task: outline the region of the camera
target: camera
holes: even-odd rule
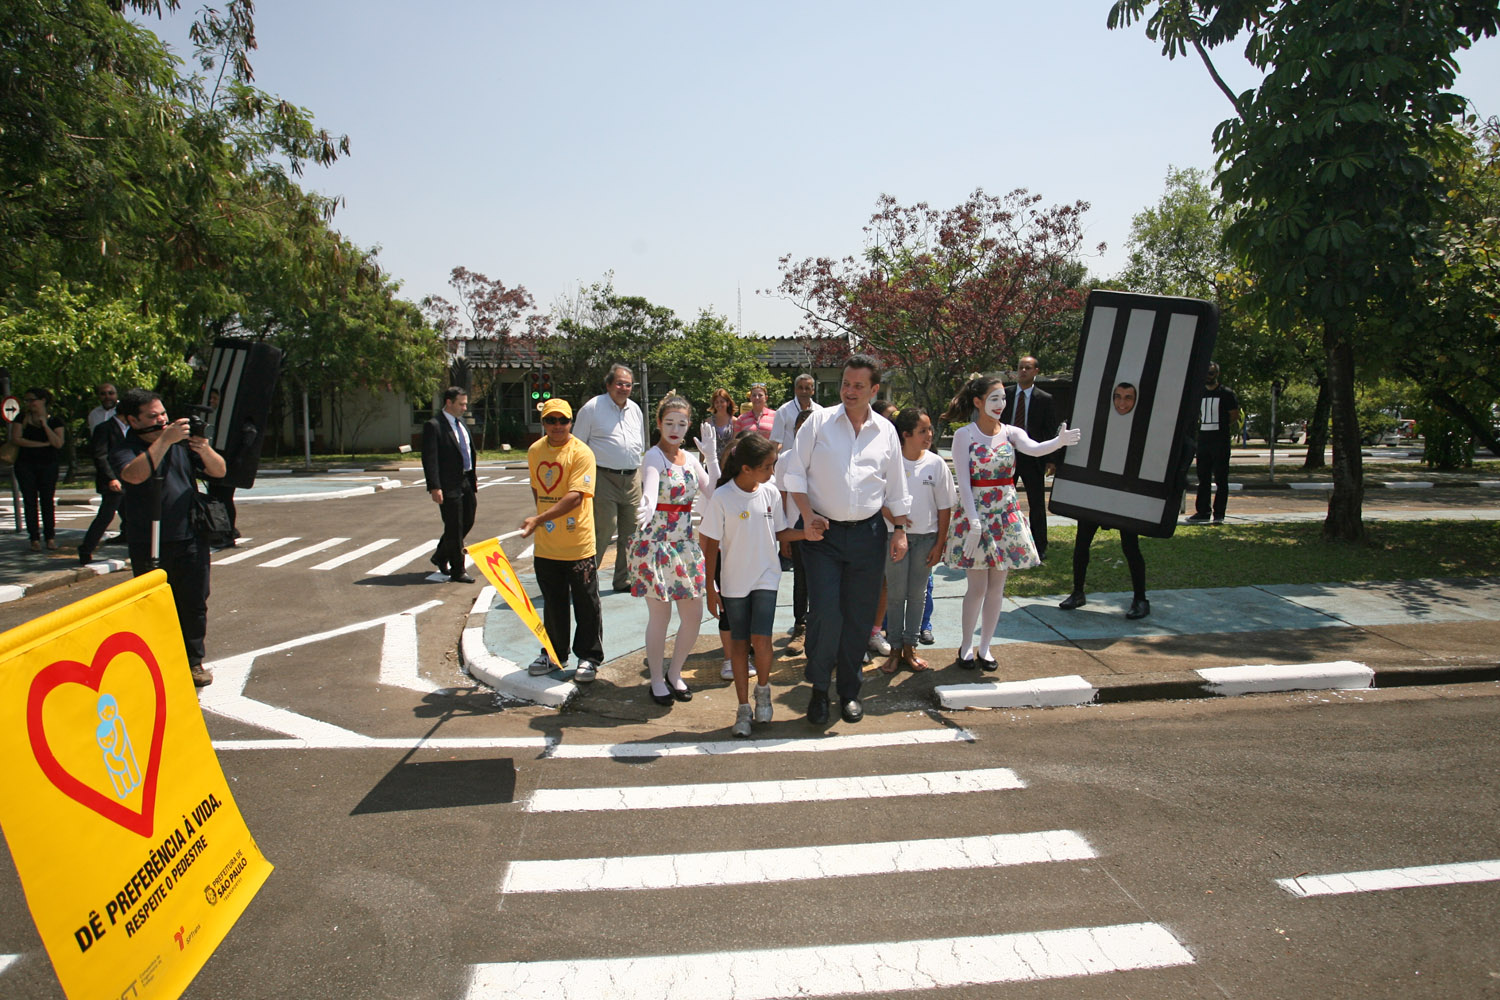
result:
[[[200,405],[188,406],[189,412],[190,436],[202,438],[207,436],[207,416],[214,411],[211,407]]]

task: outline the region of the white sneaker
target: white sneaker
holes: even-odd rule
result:
[[[725,659],[721,668],[721,679],[726,680],[733,680],[733,668],[731,660]],[[752,660],[748,667],[748,677],[756,677],[756,671]]]
[[[767,723],[772,722],[773,712],[770,684],[765,685],[757,685],[754,689],[754,721],[758,723]]]
[[[868,647],[870,653],[879,656],[889,656],[893,648],[881,632],[873,632],[870,637]]]
[[[528,673],[532,676],[542,676],[561,668],[551,660],[547,653],[543,650],[528,666]]]
[[[751,733],[752,710],[750,705],[739,705],[737,709],[737,718],[731,729],[732,735],[739,737],[749,737]]]
[[[591,660],[585,659],[579,661],[574,676],[575,683],[588,683],[594,681],[596,678],[599,665]]]

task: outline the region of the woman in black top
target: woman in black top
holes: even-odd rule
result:
[[[10,440],[21,448],[14,466],[16,478],[23,496],[25,515],[32,551],[41,551],[43,536],[48,549],[56,549],[54,496],[59,470],[61,449],[64,442],[64,422],[46,410],[52,398],[46,389],[33,388],[24,395],[24,415],[10,425]]]

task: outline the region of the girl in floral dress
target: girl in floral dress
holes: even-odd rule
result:
[[[990,654],[990,644],[1000,617],[1007,571],[1033,567],[1041,563],[1027,521],[1020,508],[1014,483],[1015,450],[1037,457],[1080,442],[1081,433],[1061,424],[1058,436],[1038,444],[1022,428],[999,421],[1007,398],[1000,378],[980,376],[967,383],[944,414],[944,420],[959,420],[978,410],[975,419],[955,432],[952,447],[959,501],[944,559],[946,566],[966,571],[967,587],[962,606],[962,636],[957,665],[967,669],[997,670],[997,664]],[[980,627],[978,652],[973,648],[976,621]]]
[[[669,395],[658,405],[657,424],[660,434],[659,443],[645,454],[642,464],[642,500],[637,517],[637,529],[630,546],[632,595],[647,598],[646,654],[651,698],[661,705],[690,700],[693,694],[681,678],[681,669],[698,636],[702,616],[705,585],[703,553],[693,531],[691,515],[694,498],[712,496],[713,484],[698,460],[682,448],[691,423],[691,405],[680,396]],[[666,636],[674,603],[678,610],[679,623],[670,664],[664,665]]]

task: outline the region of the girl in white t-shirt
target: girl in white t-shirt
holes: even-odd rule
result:
[[[929,415],[919,407],[912,406],[901,409],[892,420],[901,441],[908,494],[911,501],[907,531],[908,553],[899,563],[886,558],[886,586],[888,597],[888,626],[893,650],[880,668],[885,674],[895,674],[903,665],[915,672],[927,670],[929,665],[917,652],[928,583],[932,568],[941,560],[955,498],[954,480],[946,462],[930,449],[933,441],[933,427]]]
[[[691,421],[691,405],[681,396],[669,395],[662,400],[657,409],[658,444],[645,453],[642,463],[642,499],[637,512],[637,529],[629,544],[631,594],[646,598],[648,615],[645,646],[651,697],[660,706],[691,700],[692,694],[680,675],[685,660],[696,642],[701,624],[705,583],[703,554],[693,531],[691,516],[694,498],[711,496],[714,488],[700,463],[683,448]],[[679,626],[669,666],[664,664],[667,631],[673,605],[678,609]]]
[[[777,448],[770,440],[752,434],[737,441],[729,455],[713,496],[707,502],[699,528],[706,564],[706,580],[713,581],[716,567],[720,569],[718,590],[710,581],[706,597],[710,613],[718,614],[721,604],[729,625],[732,668],[739,709],[731,733],[742,738],[751,735],[752,714],[749,687],[749,650],[753,642],[758,669],[753,721],[771,722],[771,637],[780,573],[778,540],[803,537],[800,530],[788,529],[779,491],[768,482],[774,471]]]

